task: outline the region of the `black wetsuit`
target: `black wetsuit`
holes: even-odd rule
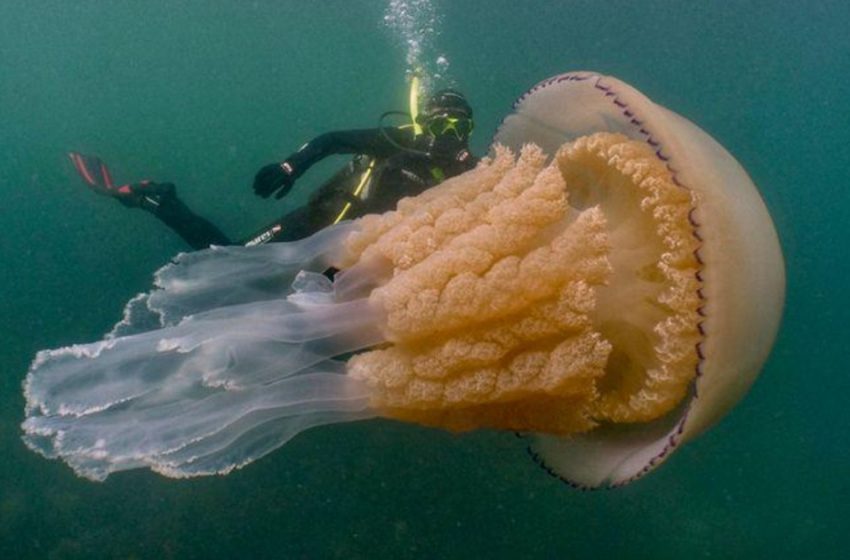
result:
[[[353,161],[316,191],[306,205],[290,212],[245,241],[233,242],[212,223],[194,213],[178,198],[173,188],[147,200],[142,206],[160,219],[196,250],[212,245],[253,244],[301,239],[335,222],[342,213],[345,220],[371,213],[381,213],[392,209],[400,198],[416,195],[448,178],[472,169],[477,161],[470,153],[465,142],[453,141],[436,142],[428,135],[414,136],[411,128],[380,128],[331,132],[317,137],[287,158],[295,180],[321,159],[333,154],[357,154]],[[360,185],[362,174],[372,165],[368,185]],[[354,191],[359,185],[362,190],[357,196]]]

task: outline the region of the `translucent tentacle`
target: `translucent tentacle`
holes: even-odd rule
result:
[[[133,299],[127,306],[124,320],[102,341],[38,353],[25,382],[27,417],[23,425],[27,445],[49,457],[61,457],[81,475],[99,481],[115,471],[146,466],[172,477],[228,472],[268,453],[305,429],[317,425],[373,417],[366,385],[345,375],[345,363],[335,358],[384,342],[378,315],[364,298],[341,301],[328,278],[316,272],[300,272],[302,268],[320,272],[350,225],[346,224],[299,242],[248,248],[217,248],[182,256],[157,274],[159,289]],[[163,321],[160,329],[151,322],[155,314]]]
[[[153,392],[169,392],[180,397],[177,387],[197,385],[213,388],[220,386],[238,388],[290,376],[324,360],[382,342],[382,334],[369,322],[373,315],[366,300],[310,307],[306,311],[283,299],[271,302],[254,303],[214,310],[188,318],[176,326],[94,343],[40,352],[32,366],[24,387],[28,409],[43,414],[86,414]]]
[[[202,251],[179,254],[173,262],[155,272],[155,285],[158,289],[132,299],[125,308],[124,319],[115,326],[110,336],[125,336],[160,326],[169,326],[179,322],[182,318],[216,308],[250,302],[266,301],[280,298],[289,288],[297,274],[302,270],[320,272],[330,267],[335,253],[339,251],[344,238],[353,231],[354,223],[342,222],[301,240],[288,243],[274,243],[247,248],[239,246],[212,247]]]
[[[49,457],[62,457],[80,475],[100,481],[111,472],[146,466],[164,474],[176,477],[218,473],[222,474],[255,460],[283,444],[301,431],[318,424],[356,420],[375,416],[368,408],[368,392],[363,385],[344,375],[312,370],[307,372],[271,383],[238,390],[217,390],[204,395],[191,393],[189,388],[180,399],[166,398],[164,403],[159,393],[149,394],[109,408],[78,416],[69,414],[30,417],[25,421],[26,441],[30,447]],[[195,386],[194,391],[204,393],[203,389]]]

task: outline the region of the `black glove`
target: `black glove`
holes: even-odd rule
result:
[[[253,189],[256,195],[266,199],[274,193],[276,199],[280,199],[286,195],[291,189],[295,181],[293,174],[293,167],[287,162],[266,165],[256,174],[253,185]]]

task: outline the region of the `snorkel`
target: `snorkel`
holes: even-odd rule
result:
[[[402,151],[430,158],[432,154],[428,151],[417,149],[402,145],[395,141],[386,131],[387,127],[385,123],[386,118],[390,116],[401,116],[409,119],[411,124],[405,125],[402,128],[412,127],[413,131],[414,141],[423,134],[423,129],[419,121],[419,91],[421,86],[418,74],[413,74],[411,81],[408,98],[409,106],[409,112],[397,111],[388,111],[383,113],[379,118],[378,123],[378,127],[385,139],[393,146]]]
[[[409,93],[409,105],[410,117],[413,127],[414,137],[419,136],[423,131],[421,124],[418,122],[419,110],[419,98],[420,82],[418,74],[414,74],[412,78]]]

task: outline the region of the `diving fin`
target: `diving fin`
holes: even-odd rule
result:
[[[155,212],[165,199],[174,199],[176,190],[172,183],[157,183],[146,179],[134,184],[115,185],[107,166],[99,157],[69,151],[68,155],[80,176],[91,190],[101,195],[114,198],[127,207],[140,207]]]
[[[98,156],[86,155],[76,152],[69,152],[68,155],[80,176],[89,187],[92,190],[99,194],[119,198],[133,194],[130,185],[115,186],[107,165]]]

